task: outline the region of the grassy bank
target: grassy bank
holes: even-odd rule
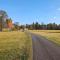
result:
[[[32,48],[31,50],[32,46],[31,37],[24,32],[0,32],[0,60],[25,60],[23,59],[28,60],[32,60],[32,54],[31,56],[32,52]]]
[[[31,30],[32,33],[38,34],[45,37],[49,40],[59,45],[60,47],[60,30]]]

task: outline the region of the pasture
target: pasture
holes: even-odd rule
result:
[[[30,32],[37,34],[42,36],[55,43],[60,46],[60,30],[30,30]]]
[[[32,44],[30,35],[26,34],[26,32],[14,31],[16,32],[0,32],[0,60],[32,60]]]

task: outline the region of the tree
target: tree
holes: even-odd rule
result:
[[[5,12],[7,11],[1,10],[0,11],[0,17],[1,15],[3,19],[7,19],[8,17],[7,13]]]
[[[60,29],[60,23],[57,28],[59,31]]]
[[[26,24],[26,28],[29,28],[29,26],[30,25]]]
[[[0,31],[2,31],[2,16],[0,16]]]
[[[39,23],[37,21],[35,24],[35,28],[36,30],[39,29]]]
[[[40,28],[46,30],[47,28],[46,23],[45,25],[42,21]]]
[[[24,32],[25,26],[24,25],[21,25],[21,28]]]
[[[14,25],[15,29],[18,30],[19,30],[20,26],[19,27],[19,22],[15,22]]]
[[[55,23],[44,24],[44,23],[39,24],[38,22],[34,23],[33,21],[33,23],[29,25],[27,23],[26,27],[29,29],[34,30],[35,29],[36,30],[40,30],[38,29],[43,30],[41,29],[46,30],[60,30],[60,24],[58,25]]]
[[[33,21],[32,28],[33,29],[35,29],[35,23]]]
[[[53,29],[52,24],[53,23],[49,23],[48,25],[47,23],[47,28],[48,30],[52,30]]]
[[[5,26],[11,30],[13,25],[12,23],[12,19],[10,18],[11,19],[7,19],[6,22],[7,26]]]
[[[57,24],[53,23],[52,26],[53,30],[56,30],[57,28]]]
[[[5,11],[1,10],[0,11],[0,21],[3,29],[4,28],[6,27],[6,20],[8,17],[7,13]]]

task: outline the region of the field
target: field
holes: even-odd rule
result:
[[[42,36],[55,43],[60,46],[60,30],[31,30],[30,32],[37,34]]]
[[[32,46],[31,37],[27,34],[25,33],[27,32],[0,32],[0,60],[32,60]]]

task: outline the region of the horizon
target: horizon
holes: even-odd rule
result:
[[[26,0],[25,1],[23,0],[9,0],[11,1],[5,0],[0,0],[0,10],[2,10],[6,11],[9,17],[10,18],[14,21],[12,22],[19,22],[21,24],[30,24],[34,22],[37,22],[42,23],[42,22],[46,24],[50,23],[54,23],[55,21],[56,24],[60,24],[60,1],[58,0],[49,0],[51,1],[45,0],[28,0],[30,1]]]

